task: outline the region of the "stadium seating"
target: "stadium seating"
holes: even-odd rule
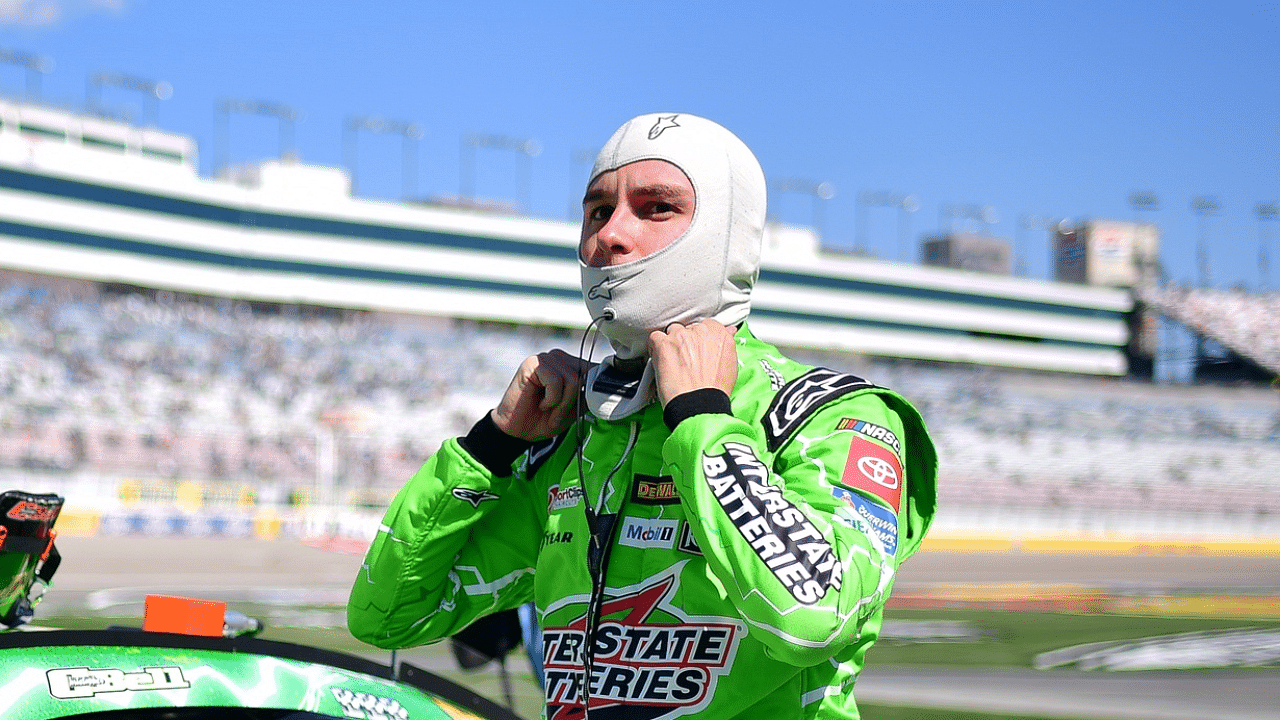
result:
[[[69,285],[32,276],[1,274],[0,289],[0,469],[20,486],[63,493],[71,504],[91,504],[104,515],[104,532],[214,532],[231,528],[223,514],[176,523],[162,512],[177,502],[179,485],[193,483],[206,507],[326,503],[374,514],[445,438],[461,433],[495,401],[521,358],[554,345],[577,351],[577,338],[548,330],[290,307],[256,307],[247,303]],[[1170,517],[1184,530],[1280,536],[1280,410],[1272,390],[1246,387],[1160,386],[1126,380],[1008,372],[796,352],[797,358],[845,369],[899,390],[919,406],[938,443],[941,463],[941,525],[961,529],[1011,523],[1028,529],[1065,523],[1106,532],[1167,525]],[[1280,357],[1274,307],[1247,313],[1233,337],[1252,338],[1262,359]],[[1195,295],[1206,309],[1229,297]],[[346,519],[355,532],[367,531],[366,519]]]
[[[1243,291],[1168,286],[1163,288],[1149,287],[1140,290],[1143,301],[1205,336],[1213,339],[1274,373],[1280,374],[1280,294],[1256,294]]]

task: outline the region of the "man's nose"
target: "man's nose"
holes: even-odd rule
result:
[[[634,252],[636,245],[636,218],[630,213],[626,212],[619,208],[610,217],[607,223],[602,226],[597,234],[597,245],[602,253],[609,259],[621,256],[626,256]]]

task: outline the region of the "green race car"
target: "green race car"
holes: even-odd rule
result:
[[[59,564],[53,527],[64,500],[58,496],[11,491],[0,493],[0,578],[11,580],[0,592],[0,716],[9,720],[42,720],[67,717],[100,720],[325,720],[329,719],[422,720],[470,718],[484,720],[519,720],[512,712],[458,685],[404,662],[394,667],[349,654],[255,637],[243,627],[231,628],[214,633],[157,632],[143,629],[43,630],[26,626]]]

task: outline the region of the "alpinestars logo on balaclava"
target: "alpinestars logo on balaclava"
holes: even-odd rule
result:
[[[655,140],[668,128],[680,126],[675,122],[677,115],[660,116],[650,129],[648,135],[648,140]]]
[[[634,162],[653,159],[668,161],[684,172],[695,190],[695,213],[686,232],[667,247],[641,259],[611,267],[593,268],[580,261],[582,293],[591,318],[600,320],[600,331],[609,339],[618,358],[626,359],[646,356],[648,335],[655,330],[664,330],[672,323],[689,324],[712,317],[729,327],[740,323],[749,314],[751,290],[757,277],[766,211],[766,185],[759,163],[746,145],[721,125],[693,115],[665,113],[640,116],[623,125],[598,154],[591,178]]]

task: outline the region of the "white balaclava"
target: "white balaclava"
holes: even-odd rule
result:
[[[766,212],[766,186],[762,169],[750,149],[735,135],[714,122],[690,114],[648,114],[630,120],[615,133],[598,155],[590,179],[637,161],[657,159],[672,163],[686,174],[695,192],[695,210],[688,229],[667,247],[642,258],[623,264],[595,269],[579,260],[584,300],[592,318],[600,321],[600,331],[609,339],[618,359],[632,359],[648,355],[648,335],[674,323],[689,324],[712,317],[728,327],[742,322],[750,311],[750,293],[757,278]]]

